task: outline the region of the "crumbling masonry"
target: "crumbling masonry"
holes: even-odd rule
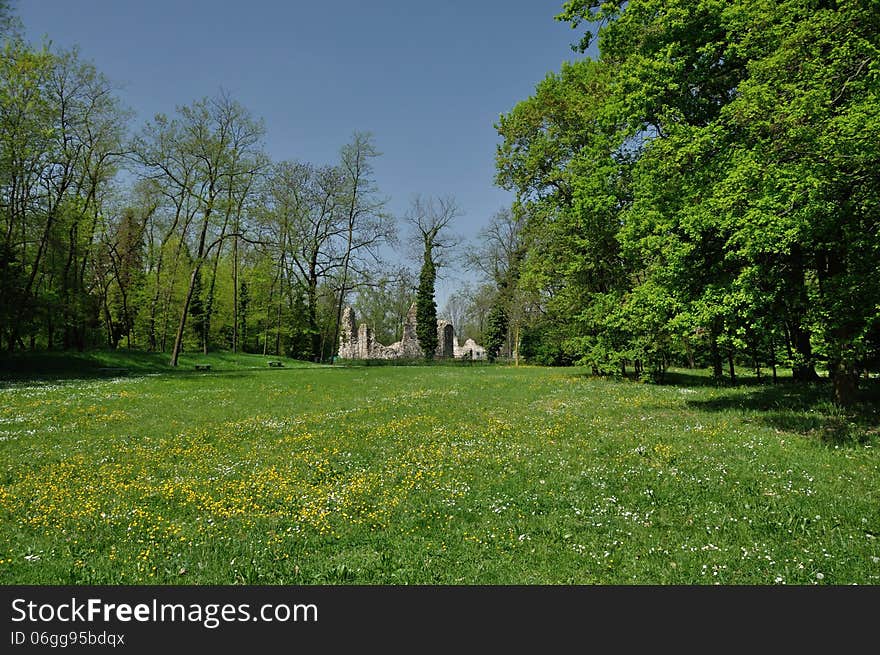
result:
[[[388,346],[383,345],[375,340],[371,329],[364,323],[357,326],[355,314],[351,307],[347,307],[343,310],[338,356],[343,359],[416,359],[423,358],[424,354],[416,335],[416,307],[414,303],[408,311],[403,327],[403,336],[401,340]],[[439,359],[485,359],[485,349],[475,343],[471,338],[461,347],[454,336],[454,329],[451,322],[444,320],[437,320],[438,342],[435,357]]]

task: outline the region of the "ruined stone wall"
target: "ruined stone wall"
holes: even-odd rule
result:
[[[485,348],[477,344],[473,339],[468,338],[463,346],[458,346],[456,342],[454,358],[461,359],[482,360],[486,360],[486,353]]]
[[[403,327],[403,336],[401,340],[390,345],[386,346],[376,341],[370,327],[364,323],[357,327],[355,313],[351,307],[347,307],[343,310],[338,355],[341,359],[419,359],[425,356],[416,336],[416,305],[412,304],[408,312]],[[462,358],[485,359],[485,350],[470,339],[466,342],[464,347],[459,348],[455,337],[452,323],[445,320],[437,320],[438,344],[434,356],[441,359]]]
[[[367,359],[371,358],[371,353],[373,349],[373,338],[372,329],[367,324],[363,323],[358,327],[357,351],[359,359]]]
[[[358,336],[354,312],[351,307],[346,307],[343,312],[341,321],[340,332],[340,339],[338,357],[346,359],[358,359]]]
[[[437,325],[438,344],[435,353],[435,357],[443,359],[450,359],[454,357],[454,348],[453,344],[454,332],[453,326],[451,322],[444,320],[438,320]]]
[[[397,353],[397,357],[407,359],[416,359],[424,357],[424,353],[418,341],[416,330],[417,317],[416,316],[416,306],[414,302],[408,311],[403,327],[402,340],[393,344],[388,347]]]

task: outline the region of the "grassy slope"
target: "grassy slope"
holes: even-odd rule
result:
[[[719,389],[683,375],[665,387],[591,379],[574,370],[495,367],[321,367],[287,361],[284,369],[267,369],[264,358],[211,356],[215,372],[176,374],[7,383],[0,388],[0,583],[348,583],[507,584],[564,583],[737,584],[880,583],[880,457],[876,449],[877,403],[866,404],[856,425],[820,399],[825,390],[784,385]],[[865,442],[831,447],[821,437],[861,434]]]

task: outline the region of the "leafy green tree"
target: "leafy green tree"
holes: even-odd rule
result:
[[[113,292],[107,303],[110,309],[112,338],[110,343],[115,349],[121,339],[125,337],[127,347],[132,348],[132,332],[135,326],[135,318],[138,312],[138,300],[145,280],[144,267],[144,236],[145,222],[132,207],[128,207],[123,210],[112,237],[105,240],[106,256],[114,283]]]
[[[435,298],[436,269],[431,256],[430,250],[426,248],[423,265],[420,272],[416,300],[416,334],[426,360],[433,360],[438,344],[437,323],[437,310]]]
[[[816,379],[816,363],[824,361],[834,381],[836,402],[852,403],[859,377],[877,332],[878,281],[877,194],[877,93],[878,11],[868,0],[829,3],[794,0],[772,3],[682,0],[632,0],[626,3],[570,0],[558,18],[588,28],[580,45],[582,51],[598,43],[599,57],[568,64],[539,84],[535,94],[499,121],[498,177],[529,209],[530,246],[517,287],[533,287],[556,336],[578,360],[599,372],[610,369],[615,358],[655,377],[675,358],[690,363],[708,360],[716,377],[736,381],[736,361],[746,359],[758,371],[763,360],[775,370],[780,354],[791,364],[795,380]]]
[[[10,31],[14,17],[11,7],[11,2],[8,0],[0,0],[0,38]]]
[[[559,75],[550,75],[538,85],[535,95],[516,106],[510,114],[501,117],[497,127],[504,140],[498,147],[498,183],[516,192],[524,219],[518,265],[503,285],[506,299],[522,294],[531,299],[543,325],[556,323],[556,329],[542,331],[556,345],[547,344],[545,351],[562,351],[596,370],[619,367],[618,360],[625,357],[621,343],[610,349],[611,342],[605,338],[607,312],[593,309],[616,303],[629,285],[629,263],[623,255],[617,237],[621,224],[621,213],[630,203],[629,182],[632,157],[625,145],[626,137],[618,125],[607,117],[613,68],[601,62],[587,60],[564,65]],[[538,350],[532,330],[530,350]]]
[[[251,189],[250,181],[261,163],[260,145],[264,132],[262,122],[254,119],[246,108],[223,93],[213,98],[201,100],[179,109],[177,118],[170,120],[160,115],[147,125],[135,143],[136,154],[145,171],[161,181],[172,198],[179,199],[181,206],[194,208],[185,221],[178,221],[175,225],[183,239],[191,239],[192,271],[180,313],[171,359],[171,366],[177,365],[195,285],[202,268],[234,233],[229,229],[235,203],[233,199],[239,187]]]
[[[493,362],[497,360],[504,345],[507,337],[508,325],[508,319],[505,312],[503,302],[496,302],[490,311],[487,320],[486,332],[483,338],[488,361]]]
[[[291,332],[288,350],[288,356],[308,362],[312,355],[311,347],[312,341],[312,337],[308,321],[308,312],[304,296],[300,289],[294,297],[293,304],[291,310]]]
[[[86,348],[96,337],[95,318],[99,297],[91,292],[108,287],[95,277],[100,234],[109,228],[104,223],[109,186],[118,168],[127,113],[121,108],[108,81],[91,64],[81,61],[77,51],[32,50],[14,32],[4,41],[0,67],[0,187],[4,227],[0,253],[0,291],[7,302],[0,311],[0,329],[9,349],[25,346],[23,337],[27,337],[32,348],[39,344],[53,348],[58,334],[64,347]]]
[[[784,293],[799,304],[804,315],[798,336],[813,330],[834,384],[836,402],[846,406],[854,401],[861,365],[880,304],[880,240],[876,229],[880,196],[876,178],[880,157],[880,119],[876,110],[880,89],[876,71],[880,44],[880,18],[875,3],[862,1],[807,5],[788,1],[766,16],[752,15],[744,27],[754,27],[761,18],[765,36],[753,46],[756,55],[736,98],[725,109],[726,126],[738,135],[732,150],[728,180],[720,191],[735,225],[735,243],[765,275],[776,273],[785,279]]]

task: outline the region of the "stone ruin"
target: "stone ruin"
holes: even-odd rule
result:
[[[423,359],[424,354],[416,336],[416,305],[412,304],[408,311],[404,322],[402,339],[388,346],[382,344],[375,340],[372,330],[365,322],[357,325],[354,311],[349,305],[343,310],[338,356],[343,359]],[[485,359],[485,349],[475,343],[472,339],[468,339],[463,346],[459,346],[452,323],[441,319],[437,321],[438,343],[434,358],[443,359]]]
[[[472,338],[468,338],[465,342],[463,346],[459,345],[457,337],[453,337],[453,351],[455,359],[476,360],[482,360],[486,359],[486,353],[485,348],[477,344]]]

